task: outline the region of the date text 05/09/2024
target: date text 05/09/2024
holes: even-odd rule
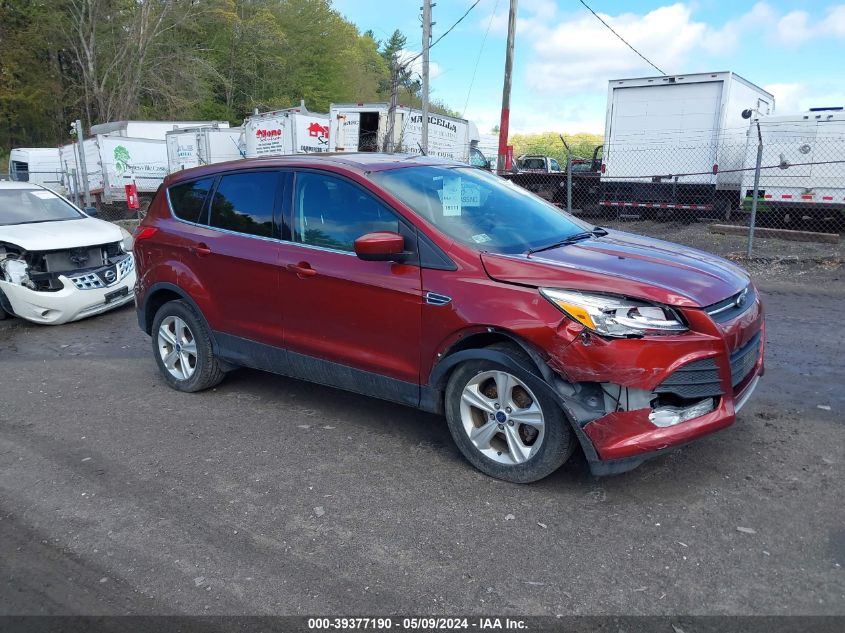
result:
[[[309,618],[307,624],[309,630],[362,630],[385,631],[391,630],[404,631],[487,630],[525,630],[527,626],[524,620],[511,618],[487,617],[457,617],[453,618],[445,617],[404,617],[400,618],[378,617],[325,617],[321,618]]]

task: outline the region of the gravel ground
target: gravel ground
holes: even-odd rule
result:
[[[443,419],[411,409],[256,371],[237,371],[215,390],[191,395],[168,390],[156,372],[148,339],[137,327],[131,307],[54,329],[15,320],[0,321],[0,614],[537,614],[845,614],[845,512],[842,501],[845,448],[845,332],[838,322],[845,306],[845,286],[839,269],[822,269],[760,281],[768,314],[767,375],[735,426],[617,477],[594,479],[579,455],[551,478],[521,487],[486,478],[464,462],[452,444]]]

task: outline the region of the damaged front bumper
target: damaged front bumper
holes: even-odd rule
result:
[[[765,324],[759,298],[744,314],[730,322],[716,323],[702,310],[687,310],[684,315],[690,324],[690,331],[682,335],[639,339],[606,339],[582,333],[548,362],[564,380],[556,388],[586,455],[593,474],[604,475],[628,471],[650,458],[731,425],[754,391],[764,370]]]
[[[57,325],[96,315],[129,303],[134,300],[133,289],[136,279],[133,255],[129,254],[117,266],[104,266],[102,271],[87,271],[56,276],[63,288],[53,291],[40,291],[0,279],[0,289],[5,298],[4,307],[20,318],[43,324]],[[115,278],[111,281],[111,274],[104,274],[112,270]]]

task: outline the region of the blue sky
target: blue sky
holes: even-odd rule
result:
[[[817,106],[845,105],[845,5],[813,0],[768,0],[764,2],[705,0],[686,2],[587,0],[588,4],[652,62],[669,74],[731,70],[775,94],[777,113],[786,114]],[[519,0],[511,112],[511,133],[553,131],[570,133],[603,131],[607,83],[609,79],[656,75],[655,71],[626,47],[576,0]],[[431,50],[432,71],[431,94],[477,123],[481,132],[488,132],[499,119],[509,0],[481,0],[464,21]],[[334,6],[363,31],[371,28],[379,39],[386,39],[396,27],[408,37],[408,49],[420,50],[420,0],[334,0]],[[435,40],[464,13],[474,0],[438,0],[433,10]]]

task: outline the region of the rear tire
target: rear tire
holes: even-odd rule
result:
[[[177,299],[164,304],[157,312],[153,321],[152,336],[152,345],[154,357],[164,379],[170,387],[182,392],[198,392],[219,384],[225,375],[214,353],[210,332],[204,322],[188,304]]]
[[[569,423],[554,397],[548,394],[542,379],[533,369],[533,362],[521,349],[509,344],[498,344],[487,348],[506,353],[522,367],[518,371],[487,360],[469,361],[458,366],[449,379],[445,394],[445,410],[447,422],[454,441],[465,458],[482,472],[492,477],[515,483],[529,483],[550,475],[568,460],[576,445]]]

